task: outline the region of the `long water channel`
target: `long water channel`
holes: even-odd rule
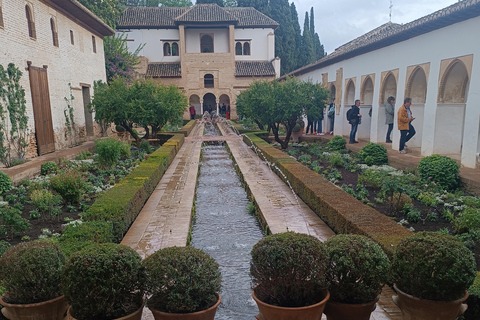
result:
[[[222,302],[216,314],[215,320],[231,320],[252,319],[258,312],[255,302],[251,297],[251,280],[249,274],[250,251],[254,244],[258,242],[263,236],[262,230],[254,216],[248,212],[249,200],[240,180],[235,171],[234,165],[225,146],[221,145],[209,145],[205,144],[202,148],[202,158],[196,193],[195,220],[192,231],[192,246],[201,249],[208,253],[219,263],[222,276]]]

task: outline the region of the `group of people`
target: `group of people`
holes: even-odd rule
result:
[[[403,104],[399,109],[397,113],[397,122],[400,133],[399,153],[404,154],[407,152],[403,149],[407,146],[406,144],[415,134],[416,132],[411,122],[415,119],[410,108],[412,102],[412,98],[405,98]],[[351,126],[349,143],[359,143],[355,139],[358,127],[361,122],[361,116],[359,107],[360,105],[360,100],[355,100],[355,103],[347,113],[347,119]],[[385,109],[386,123],[388,126],[386,137],[386,143],[392,143],[391,137],[391,133],[393,129],[395,109],[394,105],[395,103],[395,97],[389,96],[385,105]]]
[[[322,127],[322,122],[324,118],[323,111],[323,107],[318,117],[307,115],[307,123],[306,134],[308,135],[309,134],[324,135]],[[332,101],[328,107],[327,114],[329,120],[330,126],[330,134],[333,135],[334,126],[335,108],[335,98],[333,98]]]

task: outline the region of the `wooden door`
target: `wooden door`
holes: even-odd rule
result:
[[[34,67],[30,65],[29,68],[29,75],[35,124],[35,131],[37,143],[38,154],[41,155],[55,151],[55,140],[52,121],[51,107],[50,103],[47,70],[46,66],[43,68]]]
[[[92,114],[88,108],[88,104],[90,103],[90,88],[85,86],[82,86],[82,90],[84,109],[85,120],[86,134],[88,136],[93,136],[94,133],[93,128],[93,121]]]

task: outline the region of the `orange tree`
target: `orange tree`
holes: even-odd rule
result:
[[[94,97],[90,105],[91,109],[95,112],[95,120],[100,123],[112,123],[123,126],[135,140],[138,145],[142,139],[155,138],[157,134],[165,124],[180,121],[182,115],[185,111],[187,106],[187,99],[183,91],[177,87],[172,85],[168,86],[154,83],[152,80],[137,80],[128,85],[123,79],[116,79],[109,84],[99,81],[95,82],[94,87]],[[145,128],[146,134],[140,137],[134,128],[135,124]]]
[[[290,140],[292,132],[298,120],[303,118],[307,114],[320,114],[327,102],[329,95],[329,91],[319,84],[314,84],[310,81],[306,82],[290,77],[283,81],[264,82],[258,81],[252,83],[250,87],[239,95],[236,102],[238,114],[252,119],[256,122],[269,127],[272,131],[277,142],[281,145],[282,149],[286,149]],[[284,127],[286,134],[284,138],[279,137],[279,131],[280,127]]]

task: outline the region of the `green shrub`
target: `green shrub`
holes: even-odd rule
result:
[[[75,159],[78,160],[84,160],[92,158],[92,156],[93,156],[91,152],[87,150],[84,150],[82,151],[77,155]]]
[[[131,143],[128,141],[123,141],[121,142],[120,159],[126,159],[130,158],[131,154]]]
[[[305,165],[307,165],[311,164],[311,156],[307,154],[303,154],[298,157],[298,161]]]
[[[100,221],[89,221],[85,222],[79,221],[75,221],[68,224],[63,231],[61,237],[57,240],[60,246],[67,257],[71,256],[74,253],[90,245],[94,244],[109,243],[114,242],[112,222]]]
[[[469,297],[466,301],[468,308],[464,314],[464,320],[476,320],[480,319],[480,272],[478,272],[474,282],[470,287],[468,290],[469,292]]]
[[[471,231],[480,230],[480,210],[472,208],[467,208],[456,216],[453,221],[453,227],[456,233],[467,233]]]
[[[328,159],[328,163],[333,167],[340,167],[342,166],[344,162],[343,158],[341,154],[337,152],[333,152],[329,155]]]
[[[45,175],[57,173],[58,171],[58,165],[54,162],[49,161],[41,164],[41,175]]]
[[[365,170],[358,176],[358,182],[370,187],[375,188],[381,188],[381,185],[382,187],[384,181],[388,175],[385,171],[381,171],[369,168]]]
[[[42,189],[38,190],[33,190],[30,195],[31,200],[33,205],[38,208],[39,211],[43,213],[47,213],[51,214],[53,208],[61,203],[61,199],[57,196],[56,196],[47,189]]]
[[[57,174],[50,179],[50,187],[56,192],[63,198],[65,202],[78,203],[83,195],[86,184],[80,172],[73,170],[69,170]]]
[[[422,159],[418,166],[418,172],[421,178],[426,181],[430,181],[434,182],[438,185],[447,190],[454,190],[458,187],[459,179],[459,165],[452,159],[444,156],[436,155],[432,155]]]
[[[4,253],[4,252],[10,248],[11,247],[10,243],[4,240],[0,240],[0,258]]]
[[[479,197],[471,196],[463,196],[459,197],[459,199],[462,203],[469,207],[478,208],[480,208],[480,199]]]
[[[390,273],[390,262],[387,256],[379,245],[371,239],[361,235],[347,235],[339,234],[329,239],[326,243],[327,251],[329,258],[329,266],[327,270],[327,280],[329,284],[330,300],[343,303],[356,304],[367,303],[375,300],[380,293],[384,284],[388,282]]]
[[[408,204],[412,204],[412,200],[409,195],[402,193],[396,192],[390,197],[386,197],[386,202],[389,206],[391,211],[395,212],[399,212],[403,211],[403,208]]]
[[[340,136],[336,136],[332,138],[327,144],[328,149],[333,150],[340,150],[345,149],[346,143],[346,139]]]
[[[325,245],[318,239],[310,235],[287,232],[267,236],[255,244],[251,252],[250,273],[255,287],[254,291],[257,298],[266,303],[284,307],[302,307],[320,302],[325,296],[323,291],[326,287],[325,275],[328,261]]]
[[[152,148],[148,140],[142,140],[139,146],[139,150],[140,149],[144,150],[147,154],[150,154],[152,152]]]
[[[0,195],[4,194],[6,192],[10,191],[12,188],[12,181],[8,175],[1,171],[0,172]]]
[[[72,309],[73,316],[79,320],[102,319],[112,319],[119,318],[134,312],[141,307],[144,290],[143,285],[143,272],[141,264],[141,257],[131,248],[118,244],[108,243],[110,244],[91,245],[73,254],[65,264],[61,282],[64,293]]]
[[[379,165],[388,164],[388,156],[387,151],[385,147],[379,144],[369,142],[359,151],[358,155],[359,161],[368,165]]]
[[[416,223],[420,221],[421,219],[421,214],[420,210],[416,209],[417,208],[413,208],[406,214],[407,216],[407,221],[411,223]]]
[[[20,232],[26,231],[29,226],[28,220],[21,217],[22,212],[16,208],[8,206],[0,207],[0,235],[14,235]]]
[[[221,289],[221,276],[218,265],[213,258],[201,250],[191,247],[171,247],[159,250],[145,259],[142,263],[145,269],[146,275],[146,290],[148,295],[151,295],[147,303],[149,307],[160,311],[172,313],[188,313],[195,312],[207,309],[213,306],[218,300],[216,293]]]
[[[119,159],[121,153],[122,145],[121,141],[110,138],[102,140],[95,140],[95,149],[98,163],[100,167],[105,169],[109,169],[115,166]]]
[[[473,253],[460,242],[452,236],[444,234],[431,232],[420,232],[403,240],[395,249],[392,267],[396,284],[399,289],[418,298],[439,301],[449,301],[458,299],[464,296],[465,292],[474,281],[476,274],[476,267]]]
[[[35,241],[21,243],[5,252],[0,259],[0,276],[2,283],[6,290],[5,300],[10,303],[19,304],[34,303],[41,302],[53,299],[62,295],[60,284],[61,271],[65,261],[65,256],[56,244],[49,242],[39,240]]]

